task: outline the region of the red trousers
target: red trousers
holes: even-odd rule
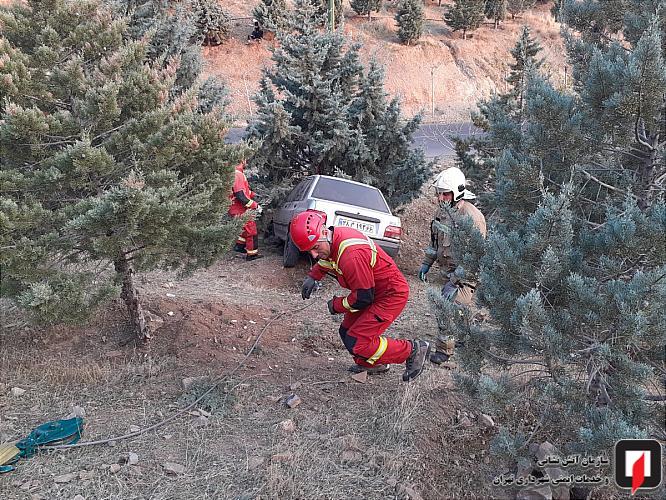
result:
[[[408,289],[403,292],[395,292],[390,295],[378,299],[368,308],[355,313],[345,313],[339,332],[345,346],[352,355],[356,364],[365,367],[371,367],[377,364],[397,364],[404,363],[410,355],[412,350],[412,343],[407,340],[389,338],[382,335],[404,308],[408,299]]]
[[[258,253],[258,233],[255,221],[253,220],[248,220],[243,227],[241,234],[238,238],[237,241],[238,244],[245,246],[246,251],[247,255],[254,255]]]

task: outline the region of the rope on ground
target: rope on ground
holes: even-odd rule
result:
[[[207,390],[193,402],[178,411],[169,417],[146,428],[141,430],[116,437],[93,441],[80,442],[74,444],[50,446],[44,446],[43,449],[53,450],[57,450],[97,445],[133,438],[161,427],[187,412],[194,407],[223,382],[233,376],[245,363],[249,358],[259,343],[264,333],[271,324],[278,319],[289,312],[293,314],[297,313],[309,307],[314,304],[317,300],[312,300],[305,305],[292,311],[282,311],[271,318],[262,329],[257,336],[253,344],[244,357],[233,370],[221,376],[215,381],[211,387]]]

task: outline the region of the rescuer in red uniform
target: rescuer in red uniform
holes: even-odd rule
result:
[[[324,214],[309,210],[294,216],[290,228],[291,241],[302,251],[307,251],[318,260],[305,279],[302,289],[302,298],[309,298],[319,281],[328,273],[334,275],[341,286],[352,291],[345,297],[334,297],[328,301],[328,309],[331,314],[345,313],[339,332],[345,346],[352,355],[356,364],[352,370],[358,372],[379,373],[387,371],[390,364],[406,363],[403,381],[409,381],[421,374],[431,346],[427,341],[394,339],[382,335],[403,309],[408,300],[409,288],[404,277],[392,259],[368,237],[355,229],[342,227],[326,227]]]
[[[253,200],[255,194],[251,189],[244,173],[245,163],[244,161],[236,166],[234,182],[230,196],[231,202],[228,212],[233,217],[242,215],[248,210],[255,210],[257,218],[262,212],[262,208],[257,202]],[[246,260],[249,261],[262,257],[258,254],[258,233],[256,223],[253,217],[246,222],[239,237],[235,245],[234,250],[246,253]]]

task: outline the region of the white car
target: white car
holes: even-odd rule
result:
[[[341,226],[354,228],[367,235],[393,257],[397,255],[400,247],[401,229],[401,219],[393,215],[381,191],[369,185],[345,179],[320,175],[305,177],[290,193],[280,207],[274,213],[272,223],[274,236],[285,242],[283,258],[284,267],[293,267],[297,263],[300,253],[290,239],[289,232],[289,225],[294,215],[309,209],[325,213],[327,226]]]

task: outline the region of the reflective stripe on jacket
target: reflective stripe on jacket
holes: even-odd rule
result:
[[[251,189],[244,173],[244,164],[242,163],[236,166],[234,182],[230,196],[231,204],[228,211],[229,214],[234,216],[241,215],[249,209],[256,209],[259,204],[251,199],[254,198],[255,194]]]
[[[404,278],[392,259],[368,237],[355,229],[339,227],[333,229],[333,237],[331,245],[331,253],[328,259],[318,261],[311,270],[309,275],[319,281],[328,273],[334,275],[341,286],[350,290],[350,294],[345,297],[338,297],[334,300],[333,307],[336,312],[355,312],[368,307],[376,301],[386,297],[397,290],[402,290],[404,283]]]

